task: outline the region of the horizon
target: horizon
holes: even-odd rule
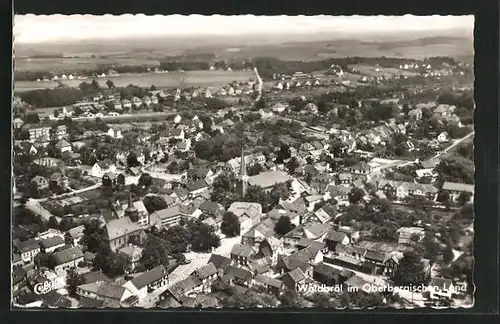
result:
[[[444,34],[457,33],[464,37],[472,37],[474,25],[474,16],[415,16],[411,15],[399,16],[257,16],[250,15],[230,16],[213,15],[209,16],[194,15],[186,16],[176,15],[166,16],[128,15],[114,16],[77,15],[65,16],[61,15],[37,16],[31,15],[15,15],[13,31],[15,44],[30,45],[45,44],[53,42],[85,42],[126,39],[184,38],[193,38],[207,36],[213,36],[229,38],[238,36],[273,37],[281,36],[277,40],[290,41],[301,38],[315,40],[334,37],[340,38],[377,36],[390,36],[400,33],[417,34],[424,38],[426,34]],[[171,25],[184,27],[172,30]]]

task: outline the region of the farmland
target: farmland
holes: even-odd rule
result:
[[[396,69],[398,68],[379,68],[376,71],[376,67],[372,66],[357,64],[355,65],[351,65],[350,67],[358,70],[359,74],[368,76],[373,77],[392,76],[401,74],[407,76],[414,76],[419,75],[416,73],[411,71]]]
[[[112,80],[115,86],[122,87],[132,84],[143,87],[148,87],[152,85],[159,89],[179,86],[183,76],[183,87],[219,87],[227,84],[233,81],[246,81],[251,77],[255,77],[252,71],[208,71],[188,71],[181,73],[177,72],[165,73],[122,74],[124,75],[112,76],[98,79],[103,87],[107,80]],[[15,81],[15,92],[41,89],[52,88],[59,86],[57,81],[38,82],[34,81]],[[92,79],[82,80],[77,78],[72,80],[62,80],[63,84],[73,87],[77,87],[81,83],[85,81],[89,82]]]
[[[65,71],[89,69],[92,69],[99,65],[159,65],[160,61],[147,58],[121,58],[117,57],[103,58],[81,57],[76,58],[66,57],[62,58],[15,58],[15,71],[50,71],[54,73],[62,73]]]

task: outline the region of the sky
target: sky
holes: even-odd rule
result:
[[[225,16],[216,15],[210,16],[193,15],[187,16],[176,15],[166,16],[157,15],[151,16],[129,14],[120,16],[106,15],[101,16],[87,15],[73,15],[69,16],[57,15],[44,16],[28,15],[15,15],[14,20],[14,26],[13,31],[16,43],[42,43],[56,41],[63,41],[94,39],[112,39],[142,37],[219,35],[262,34],[274,33],[299,34],[309,34],[330,32],[355,34],[364,33],[403,31],[420,32],[459,29],[472,33],[474,22],[474,16],[325,16],[255,16],[251,15]]]

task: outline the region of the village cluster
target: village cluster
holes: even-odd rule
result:
[[[474,195],[472,158],[465,156],[473,136],[472,125],[464,120],[464,107],[436,98],[429,100],[418,99],[420,94],[440,87],[431,82],[428,86],[413,87],[408,76],[408,90],[356,98],[345,104],[332,97],[328,102],[314,100],[312,91],[334,96],[335,89],[353,91],[390,80],[362,76],[359,82],[339,81],[345,72],[336,65],[323,75],[296,73],[292,76],[276,75],[274,80],[262,81],[257,71],[255,80],[232,83],[220,89],[172,89],[150,90],[141,98],[123,99],[110,86],[73,106],[63,107],[45,119],[19,116],[13,120],[15,136],[13,242],[12,246],[13,302],[17,307],[302,307],[466,305],[472,301],[469,267],[473,230],[471,218]],[[162,105],[162,120],[113,122],[105,116],[121,116],[125,110]],[[237,97],[227,106],[190,106],[191,102],[216,98],[222,102],[228,97]],[[346,286],[342,291],[324,291],[299,288],[310,285]],[[425,292],[400,289],[396,292],[373,288],[411,286],[431,287]],[[401,64],[400,70],[419,69],[413,64]],[[252,98],[252,104],[241,104],[238,98]],[[469,89],[454,87],[457,97]]]

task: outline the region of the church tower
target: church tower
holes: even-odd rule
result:
[[[242,197],[243,199],[246,195],[248,184],[248,180],[249,178],[247,174],[246,167],[246,161],[245,156],[243,148],[242,150],[240,166],[240,173],[239,177],[241,181],[241,187],[242,193],[241,191]]]
[[[129,193],[128,203],[128,207],[125,209],[124,216],[126,217],[128,216],[132,221],[133,222],[138,222],[139,218],[138,212],[136,208],[134,206],[132,202],[132,200],[131,193]]]

